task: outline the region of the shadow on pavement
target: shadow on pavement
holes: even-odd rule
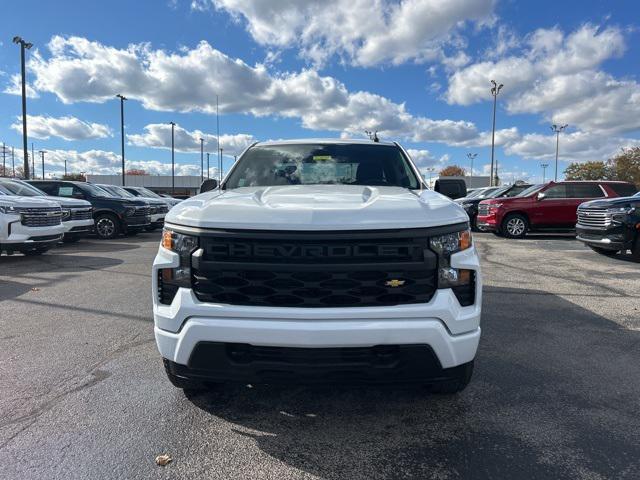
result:
[[[542,478],[636,478],[640,467],[640,410],[640,332],[629,330],[557,296],[542,291],[491,287],[485,289],[483,336],[476,363],[476,371],[469,387],[457,396],[432,396],[419,387],[319,387],[262,385],[224,386],[206,393],[185,392],[188,399],[200,409],[232,423],[234,433],[252,438],[263,452],[291,466],[322,478]]]

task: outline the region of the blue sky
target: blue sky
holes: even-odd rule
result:
[[[203,0],[82,2],[61,0],[56,2],[19,2],[4,10],[0,50],[0,140],[14,147],[21,160],[20,97],[14,94],[15,75],[19,72],[19,49],[10,39],[18,34],[35,45],[28,55],[28,79],[33,97],[28,99],[29,142],[47,151],[47,173],[61,173],[65,158],[71,170],[100,173],[119,171],[120,134],[118,92],[125,95],[128,166],[162,174],[169,171],[170,120],[177,123],[176,157],[181,173],[199,174],[199,138],[205,137],[207,151],[216,152],[215,95],[220,97],[221,146],[225,153],[236,154],[254,140],[306,137],[362,137],[364,129],[379,129],[381,138],[401,141],[423,170],[453,164],[469,168],[466,152],[478,153],[473,170],[485,170],[490,157],[491,101],[489,79],[506,84],[498,99],[496,155],[503,180],[522,178],[540,180],[542,163],[553,163],[555,142],[548,125],[553,122],[570,124],[560,143],[561,171],[569,161],[604,160],[625,146],[640,145],[640,87],[638,83],[640,3],[633,1],[604,2],[592,1],[539,2],[476,0],[283,0],[275,2],[256,0]]]

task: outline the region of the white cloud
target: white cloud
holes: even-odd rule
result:
[[[104,138],[112,136],[112,130],[107,126],[102,124],[85,122],[75,117],[71,116],[56,117],[27,115],[28,132],[30,136],[40,139],[48,139],[52,137],[58,137],[68,141]],[[18,132],[22,132],[22,118],[20,115],[10,127]]]
[[[429,61],[443,58],[445,47],[457,47],[460,41],[458,33],[467,21],[479,24],[490,22],[495,0],[407,0],[400,2],[385,0],[287,0],[275,1],[253,0],[211,0],[217,9],[227,11],[237,21],[244,21],[249,32],[255,41],[263,45],[280,48],[299,47],[301,56],[316,64],[322,63],[335,54],[346,61],[361,66],[369,66],[388,62],[399,64],[408,61]]]
[[[273,75],[262,65],[250,66],[238,59],[232,59],[202,41],[193,50],[184,49],[177,53],[154,50],[147,44],[118,49],[77,37],[66,38],[55,35],[49,43],[50,57],[45,59],[38,51],[33,55],[30,67],[36,75],[37,89],[53,93],[64,103],[85,102],[103,102],[114,99],[115,93],[122,93],[132,100],[140,101],[147,110],[214,113],[218,94],[222,113],[248,113],[258,116],[271,115],[301,119],[303,126],[310,129],[355,133],[359,134],[365,129],[378,130],[381,136],[405,138],[416,142],[429,141],[449,143],[472,142],[478,135],[475,125],[467,121],[437,120],[415,116],[408,112],[404,104],[395,103],[384,97],[365,91],[349,92],[344,84],[332,77],[319,75],[317,71],[308,69],[298,72]]]
[[[3,91],[3,93],[20,96],[22,95],[21,84],[21,74],[13,74],[10,78],[10,82],[8,83]],[[33,87],[30,83],[26,82],[25,89],[27,98],[39,98],[39,94]]]
[[[635,80],[618,80],[609,74],[597,69],[605,60],[621,56],[625,49],[624,35],[620,29],[612,27],[602,29],[596,26],[587,24],[568,35],[557,29],[539,29],[525,39],[525,48],[517,55],[508,56],[500,60],[475,63],[457,71],[449,79],[449,86],[445,96],[449,103],[464,105],[490,99],[489,80],[494,79],[505,85],[499,98],[505,102],[508,113],[531,113],[542,114],[547,121],[554,119],[563,123],[568,123],[584,131],[619,133],[634,131],[640,128],[640,86]]]
[[[571,161],[584,161],[605,160],[617,154],[621,148],[625,148],[640,145],[640,140],[588,133],[581,131],[561,134],[559,146],[559,159],[566,162]],[[518,155],[524,158],[549,161],[555,161],[556,136],[552,133],[548,135],[534,134],[528,134],[506,146],[505,151],[506,155]]]
[[[215,135],[202,132],[201,130],[188,131],[176,124],[174,134],[174,146],[176,151],[185,152],[200,152],[200,138],[204,139],[204,151],[217,152],[217,139]],[[144,127],[145,132],[141,134],[131,134],[126,136],[130,145],[142,147],[169,149],[171,148],[171,125],[167,124],[150,124]],[[236,156],[255,141],[252,135],[246,134],[237,134],[233,135],[225,134],[220,136],[220,145],[223,149],[223,153]]]

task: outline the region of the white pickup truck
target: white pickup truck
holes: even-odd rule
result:
[[[28,255],[38,255],[44,253],[62,239],[64,231],[62,223],[62,209],[60,205],[53,201],[38,197],[25,197],[8,195],[0,191],[0,253],[5,252],[9,255],[18,252]]]
[[[202,188],[215,188],[178,204],[166,216],[162,241],[153,266],[153,305],[156,341],[171,383],[182,388],[196,388],[211,382],[419,382],[440,393],[453,393],[464,389],[470,380],[480,335],[481,297],[482,287],[479,259],[471,237],[466,211],[446,197],[428,189],[405,149],[395,143],[348,140],[302,140],[258,143],[245,150],[219,187],[211,179]]]

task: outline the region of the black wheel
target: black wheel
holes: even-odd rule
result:
[[[618,252],[617,250],[613,250],[607,249],[602,248],[589,245],[590,248],[595,252],[602,255],[609,256],[615,256]]]
[[[38,247],[31,249],[27,250],[23,250],[22,253],[26,256],[37,256],[42,254],[48,251],[51,247],[52,246],[40,246],[42,247]]]
[[[101,239],[112,239],[117,237],[120,232],[120,227],[118,219],[114,215],[110,214],[101,214],[96,217],[95,222],[95,231],[97,235]]]
[[[429,386],[429,390],[434,393],[441,394],[454,394],[460,392],[465,389],[470,382],[472,376],[474,365],[474,360],[458,367],[459,371],[458,377],[444,382],[440,382]]]
[[[636,262],[640,263],[640,235],[639,233],[636,237],[634,244],[631,250],[632,259]]]
[[[470,226],[472,231],[476,232],[480,231],[479,230],[477,226],[477,215],[473,215],[470,219]]]
[[[63,242],[66,243],[75,243],[79,241],[81,237],[77,236],[71,236],[65,235],[63,238]]]
[[[165,359],[163,359],[164,368],[167,376],[172,385],[178,388],[185,390],[202,390],[206,388],[206,385],[202,382],[197,381],[177,376],[170,371],[169,362]]]
[[[505,217],[502,223],[501,227],[501,231],[504,236],[508,238],[524,238],[526,235],[529,228],[529,224],[527,218],[522,215],[518,214],[510,214]]]

